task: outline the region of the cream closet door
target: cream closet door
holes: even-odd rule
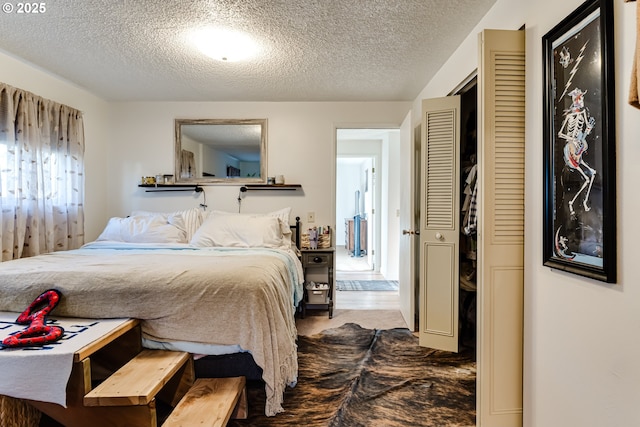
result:
[[[478,237],[477,414],[477,425],[483,427],[517,427],[522,425],[522,384],[524,245],[524,162],[525,76],[524,31],[487,30],[481,33],[478,78],[478,160],[479,172]],[[423,138],[420,240],[420,345],[451,351],[458,351],[459,224],[460,175],[459,164],[459,97],[423,100],[422,133]]]
[[[525,124],[525,31],[485,30],[480,35],[480,44],[478,78],[478,163],[479,167],[478,272],[478,332],[477,409],[478,427],[517,427],[522,425],[522,379],[524,252],[524,148]]]
[[[454,352],[458,352],[459,250],[459,183],[460,179],[459,162],[460,97],[451,97],[422,100],[422,170],[420,234],[420,320],[419,333],[420,345]]]

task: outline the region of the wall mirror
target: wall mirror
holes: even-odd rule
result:
[[[176,183],[257,183],[266,181],[266,171],[267,119],[175,119],[175,171]]]

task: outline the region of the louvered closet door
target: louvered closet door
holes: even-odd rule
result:
[[[422,170],[420,236],[420,345],[454,352],[458,352],[459,248],[459,161],[460,97],[454,96],[443,98],[423,100],[422,109]]]
[[[478,230],[478,394],[478,425],[484,427],[517,427],[522,425],[522,371],[523,325],[524,241],[524,148],[525,126],[525,46],[524,31],[485,30],[480,36],[479,68],[478,75],[479,113],[478,152],[480,200]]]

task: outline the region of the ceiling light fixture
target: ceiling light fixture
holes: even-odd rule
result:
[[[256,54],[258,50],[258,45],[248,35],[236,31],[221,29],[204,28],[193,32],[191,38],[196,47],[204,54],[214,59],[229,62],[239,61],[250,58]]]

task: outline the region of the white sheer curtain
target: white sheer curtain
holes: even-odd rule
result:
[[[79,248],[84,242],[84,134],[82,112],[37,96],[29,92],[0,83],[0,245],[3,261],[55,251]]]

